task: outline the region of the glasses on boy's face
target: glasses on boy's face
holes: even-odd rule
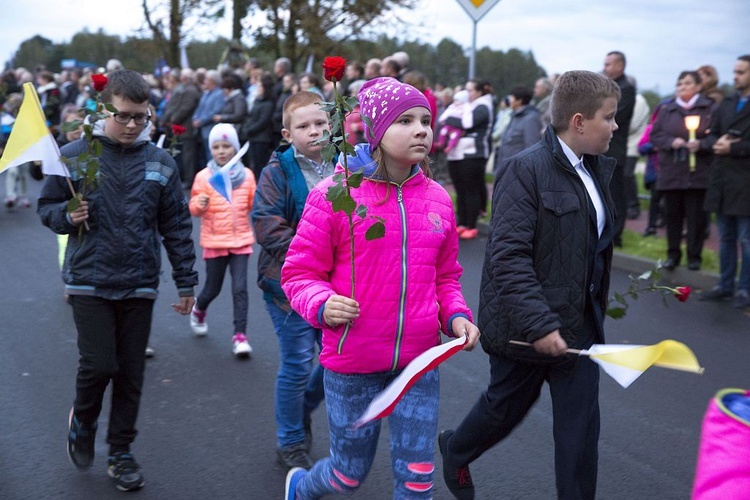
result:
[[[149,120],[151,116],[151,113],[144,114],[140,114],[118,113],[113,113],[112,115],[115,122],[121,124],[125,125],[129,124],[132,119],[136,125],[145,125]]]

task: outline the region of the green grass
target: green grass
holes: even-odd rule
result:
[[[637,256],[655,261],[660,260],[666,260],[667,256],[666,254],[667,248],[666,239],[660,236],[654,237],[644,237],[640,234],[626,228],[623,233],[623,247],[616,249],[619,252],[629,255]],[[702,264],[701,269],[706,272],[719,273],[719,263],[718,254],[711,250],[704,248],[702,252]],[[683,256],[687,254],[684,243],[682,249]]]

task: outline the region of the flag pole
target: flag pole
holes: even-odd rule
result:
[[[568,348],[566,352],[570,354],[585,355],[590,355],[590,354],[581,350]],[[510,340],[509,343],[517,345],[529,347],[533,347],[533,344],[527,342],[512,340]]]
[[[681,371],[700,374],[704,374],[705,368],[701,367],[697,370],[682,366],[661,362],[656,362],[652,365],[654,366]],[[576,354],[584,356],[591,356],[592,353],[576,349],[571,349],[567,349],[567,353],[572,354]],[[511,340],[510,339],[509,343],[517,345],[529,347],[534,347],[531,343],[521,341]]]

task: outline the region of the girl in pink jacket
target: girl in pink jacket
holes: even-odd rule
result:
[[[322,328],[323,345],[319,361],[325,367],[324,384],[331,442],[331,456],[316,463],[309,472],[292,468],[287,477],[287,499],[315,499],[329,494],[354,492],[366,478],[374,458],[381,425],[379,419],[354,429],[353,425],[370,403],[415,357],[441,342],[440,331],[450,336],[467,336],[466,350],[473,348],[480,336],[461,292],[456,225],[451,199],[444,189],[430,178],[426,159],[432,145],[431,113],[425,96],[415,88],[389,77],[369,80],[358,93],[362,115],[369,118],[372,126],[365,135],[369,143],[357,144],[356,155],[347,157],[350,170],[364,172],[365,181],[350,193],[357,203],[368,207],[368,218],[354,223],[356,286],[356,299],[346,297],[350,289],[350,242],[348,221],[344,212],[334,212],[326,196],[333,179],[322,180],[309,194],[301,220],[282,269],[282,287],[294,309],[315,328]],[[425,374],[411,387],[389,417],[394,498],[432,498],[435,438],[437,431],[439,381],[437,368]],[[386,233],[382,239],[367,241],[365,237],[372,216],[385,221]]]
[[[233,354],[238,357],[248,357],[252,350],[246,335],[248,311],[247,267],[255,237],[247,215],[252,209],[256,186],[255,177],[239,160],[229,170],[231,202],[211,185],[210,180],[240,149],[238,137],[235,128],[230,124],[221,123],[214,126],[210,133],[208,141],[213,159],[196,176],[192,187],[189,205],[191,215],[202,218],[200,242],[206,267],[206,278],[204,286],[196,301],[190,316],[191,328],[196,335],[202,336],[208,333],[206,318],[208,305],[220,294],[227,266],[231,274],[234,314]]]

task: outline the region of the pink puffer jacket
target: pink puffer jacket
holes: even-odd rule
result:
[[[192,215],[202,218],[201,227],[200,245],[204,248],[223,249],[237,248],[255,243],[255,238],[248,214],[252,209],[256,185],[254,175],[250,169],[245,168],[245,179],[239,187],[232,190],[232,200],[231,204],[209,184],[210,168],[205,168],[196,175],[192,188],[189,208]],[[205,209],[200,207],[196,201],[199,194],[206,194],[210,197],[208,205]]]
[[[750,392],[742,389],[723,389],[711,400],[704,418],[692,499],[697,500],[745,500],[750,498]]]
[[[472,317],[463,297],[459,280],[463,270],[457,261],[458,243],[452,202],[445,190],[415,167],[411,177],[400,186],[367,179],[351,193],[357,203],[368,207],[368,218],[363,221],[355,215],[355,297],[360,306],[360,317],[350,325],[331,328],[322,322],[323,305],[332,294],[349,296],[351,291],[348,223],[344,212],[332,212],[331,203],[324,198],[332,179],[324,180],[311,191],[295,237],[290,246],[282,272],[282,287],[294,309],[314,327],[323,329],[323,346],[319,361],[325,368],[340,373],[373,373],[400,369],[426,350],[440,343],[440,331],[452,336],[449,330],[452,319],[457,315]],[[375,220],[370,215],[385,219],[385,238],[367,241],[364,234]]]

